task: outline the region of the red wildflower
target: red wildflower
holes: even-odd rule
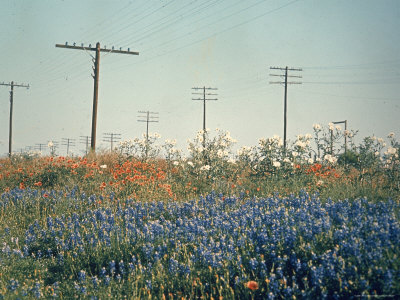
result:
[[[246,286],[246,287],[252,290],[257,290],[259,287],[258,283],[255,281],[249,281],[245,284]]]

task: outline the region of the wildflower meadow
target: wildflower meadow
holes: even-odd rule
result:
[[[176,140],[168,139],[163,142],[158,134],[124,141],[111,151],[78,157],[57,156],[53,147],[51,156],[43,156],[38,153],[26,153],[0,159],[0,299],[227,299],[364,299],[375,296],[394,299],[400,295],[400,144],[392,132],[385,138],[369,136],[356,143],[357,132],[344,131],[332,124],[325,127],[315,123],[312,134],[300,135],[284,147],[281,137],[262,138],[257,145],[233,150],[237,141],[228,132],[221,130],[199,132],[188,144],[184,151],[176,147]]]

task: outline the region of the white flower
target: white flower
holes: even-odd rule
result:
[[[397,150],[397,149],[393,147],[389,147],[387,150],[387,152],[389,155],[393,155],[396,154]]]
[[[336,125],[336,129],[337,131],[341,131],[341,129],[340,125]]]
[[[297,151],[293,151],[292,153],[293,157],[297,157],[299,154]]]
[[[301,148],[305,148],[307,146],[306,143],[300,140],[299,140],[294,144],[297,146]]]
[[[101,165],[100,164],[100,168],[105,169],[107,168],[107,165],[105,164]]]
[[[176,143],[176,139],[171,140],[167,139],[166,141],[165,139],[165,143],[171,145],[175,145]]]
[[[209,165],[205,165],[201,167],[200,170],[201,171],[206,171],[210,170],[211,167]]]
[[[334,125],[331,121],[329,124],[328,122],[329,130],[332,131],[334,130]]]
[[[273,135],[273,137],[272,138],[277,141],[279,141],[280,137],[277,135]]]
[[[375,154],[375,156],[379,156],[380,155],[379,151],[376,151]]]
[[[384,142],[383,138],[379,138],[377,139],[378,143],[383,144],[384,144]]]
[[[289,163],[292,161],[287,157],[283,159],[283,162],[288,163]]]
[[[321,130],[321,125],[316,123],[314,124],[313,125],[313,129],[316,130]]]
[[[307,140],[312,139],[312,135],[309,133],[308,132],[305,136],[305,137]]]
[[[310,164],[313,164],[314,163],[314,159],[312,158],[310,158],[306,161]]]
[[[337,162],[337,158],[329,154],[327,154],[324,156],[324,160],[328,161],[328,162],[333,164]]]
[[[189,161],[187,163],[189,166],[194,167],[194,166],[193,162]]]
[[[236,163],[235,159],[231,158],[229,158],[228,161],[228,163],[232,163],[232,164]]]
[[[220,159],[221,158],[224,156],[224,151],[220,149],[217,151],[217,155]]]
[[[390,132],[388,135],[388,138],[392,138],[396,135],[395,134],[394,132]]]
[[[324,182],[323,180],[318,180],[316,184],[318,185],[316,186],[319,186],[325,183]]]
[[[274,167],[279,168],[281,165],[282,164],[278,161],[274,161],[273,164]]]
[[[53,142],[51,140],[48,144],[49,149],[50,148],[54,146]]]
[[[178,166],[179,164],[179,162],[178,161],[174,161],[173,164],[174,166]]]

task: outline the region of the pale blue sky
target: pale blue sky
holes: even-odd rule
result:
[[[30,83],[31,89],[16,88],[14,96],[13,149],[16,150],[51,140],[59,141],[63,138],[76,138],[76,145],[71,151],[79,155],[85,146],[79,143],[79,136],[90,135],[93,89],[91,56],[84,51],[55,48],[56,43],[95,44],[98,40],[102,45],[128,48],[141,52],[139,56],[105,54],[101,55],[97,139],[98,148],[109,146],[102,142],[104,132],[121,133],[123,140],[140,136],[145,130],[145,123],[137,122],[137,110],[159,111],[159,123],[150,123],[150,132],[160,132],[163,140],[177,138],[179,148],[186,148],[186,139],[193,138],[202,125],[202,106],[200,101],[192,101],[192,87],[218,87],[218,101],[207,102],[207,127],[227,129],[240,145],[256,145],[258,139],[276,134],[283,136],[283,86],[269,84],[270,66],[303,68],[301,85],[291,85],[288,89],[288,139],[294,139],[296,135],[312,132],[313,123],[327,124],[332,121],[348,120],[350,129],[358,129],[360,137],[374,134],[383,138],[391,131],[400,137],[400,34],[400,1],[396,0],[278,0],[263,1],[207,0],[142,0],[138,1],[118,0],[2,0],[0,15],[0,82]],[[0,85],[0,154],[5,155],[8,149],[9,88]],[[58,153],[66,154],[63,146]]]

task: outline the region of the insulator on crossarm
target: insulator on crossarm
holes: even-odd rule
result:
[[[68,44],[68,42],[65,42],[66,47]]]

